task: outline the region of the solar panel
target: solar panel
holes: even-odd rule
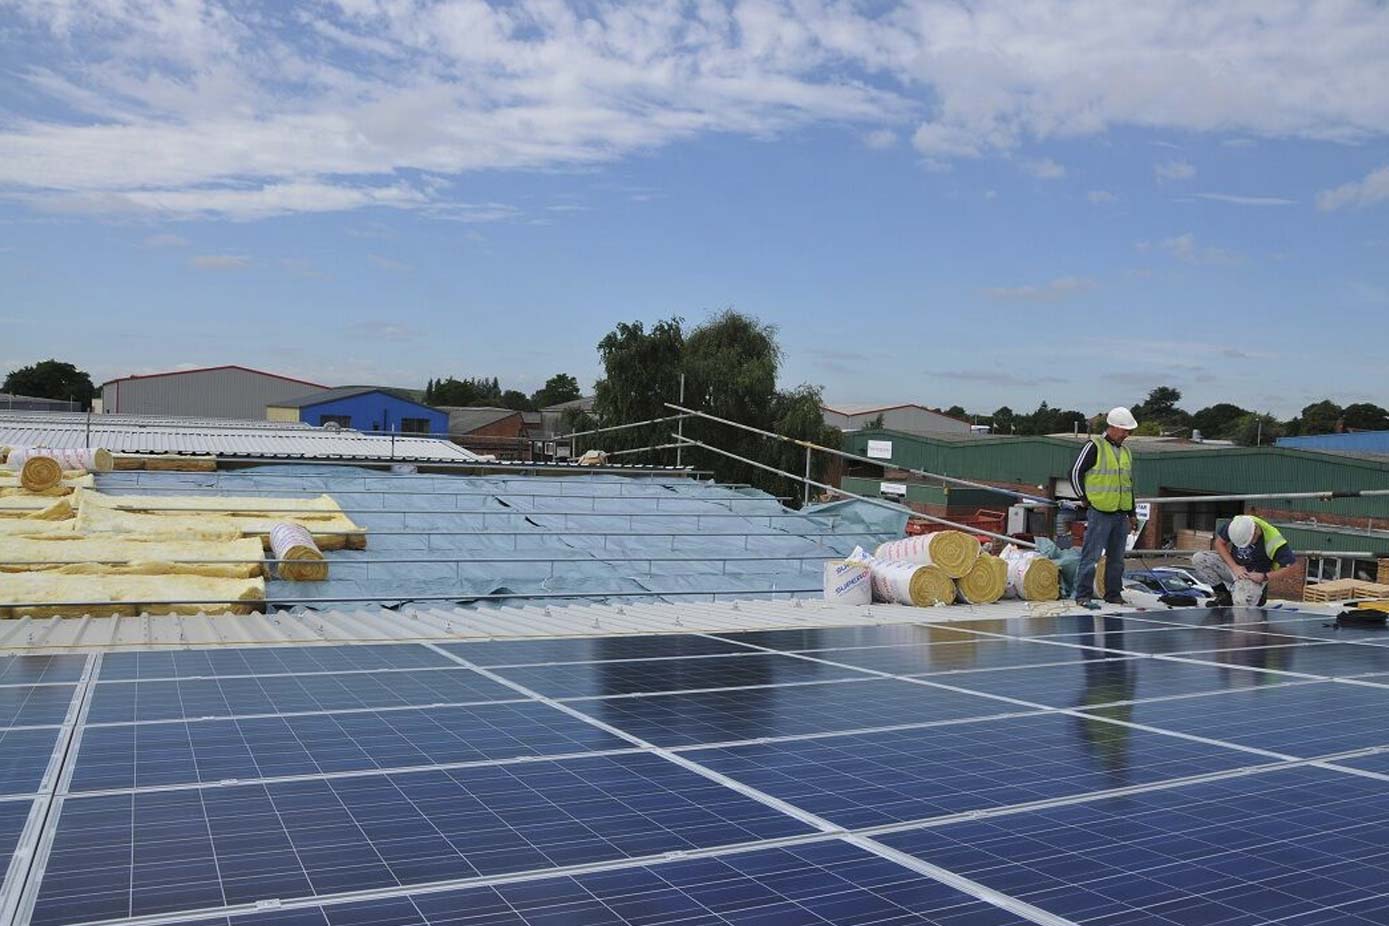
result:
[[[9,890],[12,886],[9,882],[8,871],[27,823],[34,804],[34,800],[2,800],[0,804],[0,880],[0,886]]]
[[[799,847],[772,849],[582,875],[426,894],[411,894],[380,900],[199,921],[199,926],[439,926],[458,924],[536,926],[655,926],[662,923],[683,926],[765,926],[837,923],[888,926],[1015,926],[1024,920],[890,861],[836,840]]]
[[[954,674],[938,682],[965,689],[1057,708],[1069,708],[1176,695],[1220,691],[1294,680],[1297,676],[1281,676],[1263,673],[1241,667],[1222,667],[1163,660],[1096,658],[1071,664],[1032,668],[1019,668],[1004,672],[981,672]]]
[[[662,634],[651,636],[621,636],[532,640],[501,640],[478,643],[443,644],[441,648],[481,666],[517,665],[554,662],[574,662],[698,656],[743,652],[748,652],[747,647],[711,637],[689,634]]]
[[[321,714],[204,722],[140,724],[92,727],[84,732],[70,787],[75,791],[144,787],[412,767],[628,748],[628,742],[543,704],[525,702],[384,712]]]
[[[31,794],[37,792],[50,765],[59,734],[59,727],[31,729],[11,729],[0,731],[0,795]]]
[[[915,724],[992,716],[1019,710],[1013,706],[980,697],[888,679],[863,681],[619,698],[607,698],[568,702],[572,708],[659,746],[680,746],[832,732],[904,724]]]
[[[685,851],[703,847],[755,842],[809,832],[809,827],[793,818],[658,757],[638,754],[475,768],[64,799],[32,922],[58,924],[423,883]]]
[[[504,700],[517,697],[514,691],[468,669],[459,666],[452,669],[292,676],[235,676],[223,678],[103,683],[95,685],[88,723],[113,723],[182,720],[209,716],[224,717],[300,712],[363,709]],[[1,710],[6,689],[0,689]]]
[[[1389,871],[1383,836],[1389,829],[1389,791],[1379,782],[1312,768],[1301,768],[889,835],[881,841],[1080,924],[1186,924],[1354,923],[1353,914],[1335,908],[1348,904],[1377,905],[1381,924]]]
[[[0,728],[26,726],[54,725],[63,723],[71,705],[75,689],[75,685],[14,685],[0,687]]]
[[[1336,682],[1304,683],[1268,686],[1232,691],[1208,698],[1141,703],[1127,707],[1123,718],[1136,723],[1300,757],[1320,756],[1378,745],[1389,745],[1389,688]],[[1109,710],[1098,711],[1109,717]]]
[[[618,695],[635,693],[782,684],[867,677],[857,670],[832,666],[786,655],[753,653],[746,655],[716,656],[686,659],[570,664],[496,669],[498,675],[548,697],[565,698]]]
[[[1070,662],[1084,659],[1107,658],[1105,654],[1080,649],[1019,640],[977,638],[969,642],[926,645],[824,650],[813,652],[815,658],[893,674],[943,673]]]
[[[1140,617],[1073,616],[835,629],[463,643],[196,649],[104,655],[100,681],[81,678],[85,657],[0,657],[0,798],[0,851],[43,834],[32,866],[19,854],[18,883],[0,889],[0,918],[19,899],[14,926],[108,922],[153,914],[165,921],[250,926],[525,923],[540,926],[611,923],[635,926],[860,926],[1017,924],[1021,901],[1087,926],[1385,922],[1389,776],[1389,735],[1389,636],[1322,637],[1326,621],[1291,612],[1233,626],[1227,611],[1168,612]],[[517,688],[460,665],[474,660]]]
[[[101,680],[167,679],[211,676],[289,674],[440,667],[456,665],[451,660],[427,647],[411,644],[391,645],[316,646],[212,649],[107,654],[102,659]]]
[[[50,655],[0,657],[0,685],[17,685],[72,682],[79,681],[88,658],[84,655],[61,655]]]
[[[732,632],[717,634],[722,639],[783,651],[798,651],[818,649],[894,645],[907,645],[978,639],[977,635],[942,624],[892,624],[885,625]]]

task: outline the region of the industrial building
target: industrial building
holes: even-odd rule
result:
[[[1383,454],[1389,456],[1389,431],[1359,431],[1352,432],[1285,437],[1277,439],[1276,446],[1294,449],[1315,450],[1360,454]]]
[[[129,376],[111,380],[102,384],[98,412],[143,415],[178,416],[204,418],[263,419],[267,404],[285,396],[325,387],[321,384],[237,365],[224,365],[213,367]]]
[[[887,466],[852,464],[840,486],[857,494],[891,497],[925,513],[1031,533],[1048,535],[1052,532],[1051,509],[1014,510],[1012,523],[1005,519],[1017,498],[974,488],[955,488],[908,476],[902,469],[917,469],[1052,499],[1077,497],[1067,478],[1084,436],[918,435],[885,429],[845,434],[844,450],[883,461]],[[1389,456],[1299,449],[1285,446],[1249,447],[1161,438],[1131,437],[1137,497],[1252,494],[1389,488]],[[1377,557],[1389,555],[1389,497],[1357,498],[1190,502],[1156,505],[1139,544],[1143,548],[1203,546],[1220,523],[1240,513],[1257,514],[1277,524],[1296,549],[1344,553],[1308,559],[1308,579],[1375,578]]]
[[[913,403],[888,405],[848,404],[822,405],[824,424],[846,431],[860,431],[875,426],[907,434],[970,433],[972,429],[970,423]]]
[[[267,402],[264,408],[265,417],[271,421],[302,422],[316,426],[331,425],[371,432],[384,432],[446,435],[449,431],[449,413],[419,402],[403,391],[377,386],[345,386]]]

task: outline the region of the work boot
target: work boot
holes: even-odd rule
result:
[[[1227,586],[1223,584],[1215,584],[1212,590],[1212,596],[1208,602],[1210,606],[1217,607],[1229,607],[1233,606],[1232,594]]]
[[[1107,595],[1103,598],[1105,603],[1115,605],[1128,605],[1129,601],[1120,594],[1115,594],[1111,595]]]

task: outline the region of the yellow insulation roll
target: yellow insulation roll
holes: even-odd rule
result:
[[[1007,585],[1007,565],[1000,558],[987,554],[979,554],[969,571],[956,581],[960,600],[965,603],[974,604],[988,604],[999,600],[1003,595]]]
[[[75,575],[50,572],[9,573],[0,584],[0,611],[15,617],[49,617],[150,614],[251,613],[262,608],[265,595],[264,579],[240,579],[179,575]],[[62,602],[97,602],[90,605],[66,605]],[[203,600],[214,602],[207,604],[184,603]]]
[[[309,532],[302,525],[286,522],[274,524],[270,532],[270,544],[274,559],[279,560],[277,567],[278,576],[282,579],[293,581],[325,581],[328,577],[328,563]]]
[[[1043,556],[1036,556],[1024,566],[1021,586],[1022,598],[1028,601],[1053,601],[1059,599],[1060,585],[1060,575],[1059,568],[1055,562]]]
[[[876,558],[897,562],[909,562],[940,567],[951,579],[957,579],[969,572],[980,552],[980,545],[976,539],[960,531],[945,530],[888,542],[880,545],[875,553]]]
[[[31,492],[41,492],[58,486],[63,479],[63,470],[61,464],[51,456],[38,455],[30,457],[24,461],[20,474],[21,487]]]
[[[873,596],[876,601],[926,607],[953,602],[955,593],[954,582],[939,567],[905,562],[890,562],[871,557],[865,560],[871,571],[871,583]]]

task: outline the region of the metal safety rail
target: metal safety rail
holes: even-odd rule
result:
[[[431,515],[457,515],[487,517],[543,517],[628,518],[692,518],[697,520],[711,518],[736,518],[746,520],[804,520],[808,519],[836,521],[839,515],[791,512],[766,513],[649,511],[639,512],[585,510],[512,509],[378,508],[349,506],[330,509],[313,509],[266,506],[227,508],[223,506],[180,506],[120,505],[103,505],[106,510],[128,513],[166,513],[219,514],[238,517],[261,515],[318,516],[336,514]]]

